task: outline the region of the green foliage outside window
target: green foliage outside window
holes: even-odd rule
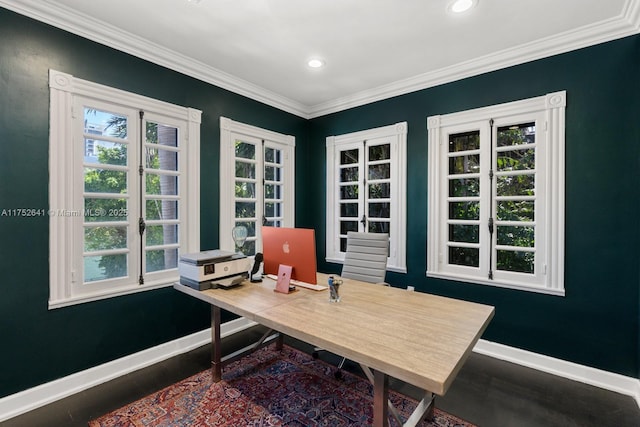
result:
[[[526,200],[527,197],[535,196],[535,147],[529,145],[535,143],[535,123],[527,123],[519,125],[499,128],[497,134],[497,148],[495,155],[495,196],[511,197],[513,200],[501,200],[496,202],[494,216],[497,221],[508,221],[528,223],[534,222],[535,200]],[[449,197],[480,197],[480,179],[473,177],[455,177],[460,174],[471,174],[479,172],[480,156],[474,153],[465,153],[449,158],[449,172],[452,176],[449,182]],[[496,244],[506,246],[526,248],[535,248],[535,225],[524,225],[520,226],[496,226]],[[497,254],[497,270],[532,273],[536,254],[531,251],[499,250]],[[449,204],[449,220],[476,220],[480,218],[480,203],[452,201]],[[453,153],[480,149],[479,132],[475,131],[451,136],[449,152]],[[472,225],[451,225],[449,229],[449,241],[454,242],[479,243],[478,226]],[[456,264],[478,266],[479,251],[470,248],[452,247],[450,251],[450,262]]]
[[[129,215],[138,215],[138,212],[131,212],[127,198],[109,197],[92,197],[89,195],[85,197],[85,218],[84,251],[89,252],[113,249],[122,249],[128,246],[128,225],[108,225],[90,226],[92,222],[108,222],[129,221]],[[128,187],[133,184],[127,182],[127,173],[122,171],[96,167],[97,168],[86,168],[84,178],[86,194],[128,194]],[[124,256],[100,256],[97,265],[103,271],[93,277],[85,277],[86,281],[114,278],[126,276],[128,267]],[[125,144],[117,144],[112,147],[105,147],[100,145],[96,146],[98,164],[127,166],[129,147]],[[156,271],[176,266],[165,265],[165,251],[149,251],[146,255],[147,271]],[[104,131],[109,130],[109,136],[124,138],[127,134],[126,118],[112,115]],[[160,174],[146,174],[146,194],[162,194]],[[158,227],[148,227],[145,233],[148,242],[164,242],[164,228],[169,227],[175,228],[175,224]],[[147,203],[147,218],[163,219],[163,203]],[[158,150],[147,150],[146,168],[158,169],[160,165]],[[158,143],[158,125],[149,122],[146,131],[147,143]],[[172,200],[168,203],[176,204]]]

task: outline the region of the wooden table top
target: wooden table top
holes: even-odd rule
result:
[[[491,306],[347,279],[340,288],[341,303],[330,303],[328,291],[314,291],[298,287],[296,292],[285,294],[273,292],[274,282],[266,278],[261,284],[247,282],[235,288],[199,291],[177,284],[176,289],[283,333],[342,356],[439,395],[444,395],[495,313]],[[328,275],[318,273],[318,283],[326,283]]]

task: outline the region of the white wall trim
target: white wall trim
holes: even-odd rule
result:
[[[443,68],[316,105],[306,105],[219,70],[181,54],[119,29],[60,4],[38,0],[0,0],[0,6],[77,35],[187,75],[307,119],[314,118],[396,96],[436,86],[469,77],[560,54],[635,34],[640,31],[640,0],[628,0],[619,16],[540,40]]]
[[[78,78],[73,75],[50,69],[49,74],[50,99],[49,172],[49,214],[50,236],[49,242],[50,266],[50,309],[168,286],[178,279],[177,268],[145,274],[145,283],[140,285],[134,271],[130,271],[120,278],[83,284],[82,275],[83,244],[82,217],[68,216],[64,213],[84,206],[82,179],[82,153],[70,148],[83,141],[82,121],[85,105],[89,105],[93,108],[108,108],[130,117],[128,125],[130,143],[143,144],[137,137],[140,121],[134,120],[141,108],[154,120],[160,120],[180,130],[178,174],[181,178],[177,201],[182,211],[178,220],[182,231],[178,243],[181,250],[188,252],[200,250],[200,128],[202,111],[196,109],[184,107]],[[134,178],[134,158],[125,171],[128,180]],[[127,257],[129,263],[134,266],[139,264],[137,253],[131,252]],[[133,229],[134,221],[131,215],[125,220]],[[140,243],[138,238],[128,244],[135,246]],[[135,205],[128,205],[129,211],[135,210]]]
[[[482,74],[565,53],[632,35],[638,33],[640,26],[640,2],[636,0],[628,0],[619,16],[515,47],[493,53],[447,67],[414,76],[337,99],[307,107],[306,111],[308,118],[318,117],[397,96],[433,87]]]
[[[295,227],[295,136],[283,134],[270,130],[236,121],[220,115],[220,154],[219,159],[220,173],[220,200],[237,200],[233,184],[236,180],[235,169],[236,161],[235,144],[237,139],[261,147],[256,151],[263,153],[255,158],[256,170],[255,183],[263,183],[265,176],[265,164],[264,152],[265,148],[278,149],[282,154],[282,173],[280,186],[282,187],[282,225],[286,227]],[[255,236],[249,238],[254,240],[256,244],[255,249],[257,253],[262,251],[261,217],[265,214],[265,193],[262,185],[256,185],[256,194],[254,199],[256,206],[255,217],[245,219],[256,223]],[[235,203],[227,204],[222,203],[220,207],[219,230],[231,230],[236,224]],[[232,250],[236,247],[231,233],[221,233],[219,240],[219,248]]]
[[[53,2],[37,0],[0,0],[0,6],[82,37],[178,72],[182,73],[200,80],[299,116],[306,117],[306,107],[295,101],[270,91],[252,83],[190,58],[183,54],[161,46],[92,17],[83,14],[67,6]]]
[[[399,122],[394,124],[333,136],[326,137],[326,163],[327,171],[326,176],[327,194],[326,209],[327,227],[325,243],[326,247],[325,261],[340,263],[344,263],[344,252],[340,251],[340,177],[340,152],[346,149],[351,150],[355,149],[362,153],[358,164],[352,164],[366,171],[365,158],[366,147],[370,143],[377,145],[382,141],[390,145],[391,153],[390,161],[391,169],[391,191],[390,236],[390,251],[386,270],[407,273],[406,260],[406,225],[407,145],[407,139],[408,127],[407,122]],[[366,212],[365,199],[366,190],[362,190],[358,200],[360,213]],[[361,178],[358,185],[364,185]],[[356,202],[355,198],[350,202]]]
[[[124,357],[20,392],[0,399],[0,423],[14,417],[119,377],[205,345],[211,342],[211,328]],[[257,324],[244,318],[240,318],[224,323],[221,327],[221,336],[228,336]]]
[[[427,225],[430,235],[427,253],[427,276],[548,294],[564,296],[564,243],[565,125],[566,91],[559,91],[541,96],[441,115],[427,117],[428,141],[428,163],[430,172],[428,190],[429,196]],[[477,244],[479,260],[475,267],[457,265],[448,259],[447,250],[450,238],[446,224],[449,217],[449,182],[447,178],[449,163],[448,135],[472,130],[478,132],[480,140],[488,142],[494,129],[491,124],[494,119],[497,127],[517,123],[535,122],[537,127],[534,170],[535,176],[535,263],[532,273],[522,273],[497,269],[495,259],[491,262],[491,254],[496,254],[496,247],[490,245],[491,237],[488,227],[480,228]],[[491,219],[487,205],[495,203],[494,196],[488,191],[492,184],[487,176],[480,174],[478,178],[480,189],[478,222],[482,224]],[[486,154],[498,149],[492,143],[479,150]],[[485,159],[480,165],[480,169],[490,169],[489,156],[481,157]]]
[[[164,344],[64,377],[0,399],[0,423],[14,417],[116,378],[197,348],[211,342],[211,332],[210,328]],[[531,352],[484,340],[480,340],[473,349],[474,352],[510,362],[633,397],[640,408],[640,380]],[[222,324],[221,335],[225,337],[253,326],[257,323],[244,318],[239,318]]]
[[[473,350],[474,352],[517,364],[562,377],[633,397],[640,408],[640,379],[630,377],[590,367],[505,345],[484,340],[479,340]]]

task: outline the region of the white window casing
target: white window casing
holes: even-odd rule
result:
[[[220,200],[225,202],[220,203],[220,249],[235,250],[235,245],[231,231],[235,225],[245,223],[255,223],[253,234],[251,230],[246,244],[255,245],[252,255],[262,251],[261,228],[263,217],[269,217],[270,223],[275,221],[278,226],[295,227],[295,137],[235,121],[225,117],[220,117]],[[255,186],[255,195],[249,199],[236,197],[235,184],[243,181]],[[236,177],[236,164],[238,160],[255,166],[255,176],[250,178]],[[236,203],[248,202],[254,205],[255,215],[249,218],[236,218]],[[255,147],[255,159],[236,158],[236,143],[251,145]],[[264,191],[267,186],[278,187],[279,194],[275,199]],[[277,170],[277,181],[273,181],[266,171]],[[267,153],[278,153],[279,158],[277,163],[268,157]],[[267,210],[273,206],[277,206],[277,216]]]
[[[407,122],[401,122],[392,125],[326,138],[327,190],[326,201],[326,262],[342,263],[344,259],[344,247],[347,231],[376,232],[376,227],[383,231],[388,230],[390,237],[389,255],[387,270],[406,273],[406,158]],[[389,151],[382,160],[370,159],[370,153],[377,147],[388,147]],[[371,197],[371,186],[388,189],[389,195]],[[388,212],[371,216],[371,207],[383,203]],[[372,169],[379,167],[385,168],[389,165],[389,175],[372,176]],[[344,156],[353,156],[353,164],[345,163]],[[345,215],[344,209],[348,205],[351,212]],[[349,195],[345,196],[348,187],[353,187]],[[345,179],[345,173],[353,177]]]
[[[200,127],[201,110],[182,107],[76,78],[67,74],[50,69],[50,180],[49,184],[50,260],[50,290],[49,309],[172,285],[179,277],[176,267],[155,271],[140,271],[145,265],[144,256],[141,261],[140,254],[147,250],[190,252],[199,251]],[[85,209],[86,200],[96,198],[95,193],[85,193],[83,149],[85,143],[84,108],[95,108],[127,117],[127,136],[123,144],[127,146],[127,164],[122,166],[107,166],[126,175],[126,192],[105,197],[117,197],[127,201],[127,207],[114,225],[127,229],[126,246],[120,250],[127,258],[127,274],[116,279],[86,281],[83,271],[84,233],[91,225],[85,217],[94,213]],[[177,206],[177,218],[170,220],[147,220],[149,225],[174,225],[179,230],[175,242],[154,244],[145,242],[146,234],[140,236],[138,224],[142,204],[147,198],[172,200]],[[156,170],[144,167],[142,176],[138,166],[145,161],[139,156],[146,149],[141,139],[140,124],[148,122],[175,130],[176,147],[148,146],[172,154],[176,159],[175,171]],[[173,196],[150,196],[144,194],[144,178],[148,175],[176,177],[178,185]],[[95,138],[109,140],[104,135]],[[139,118],[142,110],[144,119]]]
[[[534,98],[449,114],[429,117],[427,121],[429,146],[428,163],[427,276],[564,296],[564,211],[565,189],[565,122],[566,92],[561,91]],[[535,130],[535,142],[523,146],[535,153],[535,167],[525,170],[500,169],[496,163],[499,156],[522,148],[500,147],[496,143],[498,130],[530,123]],[[496,218],[497,206],[502,202],[507,204],[513,200],[530,203],[534,208],[531,220],[522,223]],[[497,268],[497,253],[502,250],[515,252],[519,250],[533,254],[530,271],[508,271]],[[498,227],[524,227],[532,230],[530,248],[507,246],[499,241],[498,232],[491,231],[490,223]],[[513,179],[527,175],[535,185],[528,195],[499,195],[497,181]],[[450,205],[459,201],[477,203],[481,206],[478,218],[470,220],[456,220],[451,218]],[[479,180],[478,197],[452,197],[450,186],[459,177]],[[449,230],[456,225],[479,225],[479,242],[458,243]],[[478,172],[464,175],[451,175],[451,161],[472,156],[479,158]],[[450,145],[455,137],[468,133],[478,134],[479,146],[478,150],[451,152]],[[478,250],[478,266],[470,265],[449,260],[452,246]]]

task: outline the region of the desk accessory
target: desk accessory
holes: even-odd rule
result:
[[[235,226],[232,230],[232,235],[236,248],[236,252],[241,252],[245,242],[248,236],[248,229],[244,226]]]
[[[291,279],[291,284],[296,285],[294,286],[305,288],[316,291],[323,291],[328,289],[328,285],[318,283],[316,284],[312,284],[305,282],[293,279]],[[275,281],[277,280],[277,275],[273,274],[265,274],[264,277],[268,278]]]
[[[260,266],[260,265],[263,261],[263,254],[261,253],[256,253],[254,257],[254,264],[250,273],[249,277],[251,282],[253,283],[262,282],[261,276],[260,275],[256,276],[256,273],[258,273]]]
[[[279,265],[278,276],[274,291],[284,293],[289,293],[296,289],[290,285],[291,277],[293,268],[290,266],[281,264]]]
[[[329,289],[330,293],[329,294],[329,302],[340,302],[339,289],[340,285],[343,283],[341,279],[337,279],[332,276],[329,276],[328,281]]]

